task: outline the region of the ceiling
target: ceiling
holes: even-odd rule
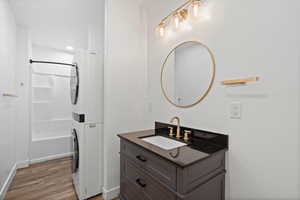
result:
[[[67,46],[72,46],[76,48],[87,48],[88,25],[95,25],[103,30],[104,16],[104,0],[10,0],[14,12],[16,17],[17,24],[27,28],[30,31],[32,43],[43,46],[48,46],[54,48],[63,49]]]

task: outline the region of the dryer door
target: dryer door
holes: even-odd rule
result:
[[[79,75],[78,66],[79,65],[75,64],[76,66],[71,68],[71,72],[70,85],[70,89],[71,101],[73,105],[76,105],[78,100],[79,88]]]
[[[76,129],[74,129],[72,130],[73,144],[73,149],[74,153],[73,154],[72,169],[72,173],[76,173],[78,171],[79,165],[79,144],[78,137]]]

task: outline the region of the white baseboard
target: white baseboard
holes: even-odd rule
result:
[[[29,167],[30,161],[28,160],[24,161],[22,161],[17,163],[16,165],[17,169],[21,169],[24,168]]]
[[[71,152],[67,153],[66,153],[54,155],[44,157],[30,160],[22,161],[17,163],[16,166],[17,169],[21,169],[24,168],[29,167],[30,164],[38,163],[47,161],[61,158],[72,156],[73,153]]]
[[[108,190],[104,188],[103,189],[103,199],[106,200],[111,200],[119,196],[120,191],[120,187],[119,186]]]
[[[72,156],[74,154],[71,152],[67,153],[60,154],[54,155],[53,155],[40,158],[34,159],[31,160],[30,163],[31,164],[43,162],[56,159],[68,157]]]
[[[30,145],[30,150],[29,154],[30,156],[30,160],[34,160],[32,161],[38,160],[45,157],[48,161],[47,157],[54,155],[63,154],[73,151],[72,146],[72,137],[70,136],[65,136],[63,137],[44,138],[42,139],[33,139]],[[50,159],[52,159],[51,156]]]
[[[2,187],[0,191],[0,200],[4,200],[6,193],[7,192],[12,181],[16,174],[17,165],[15,164],[11,170],[7,178]]]

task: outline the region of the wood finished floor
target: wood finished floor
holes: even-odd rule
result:
[[[6,195],[5,200],[76,200],[74,188],[72,184],[71,167],[71,158],[65,158],[34,164],[27,168],[18,170],[16,175]],[[91,200],[104,200],[100,195],[96,197],[89,199]]]

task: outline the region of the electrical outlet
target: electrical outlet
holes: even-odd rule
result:
[[[241,119],[242,106],[240,102],[232,102],[230,106],[230,118],[233,119]]]

